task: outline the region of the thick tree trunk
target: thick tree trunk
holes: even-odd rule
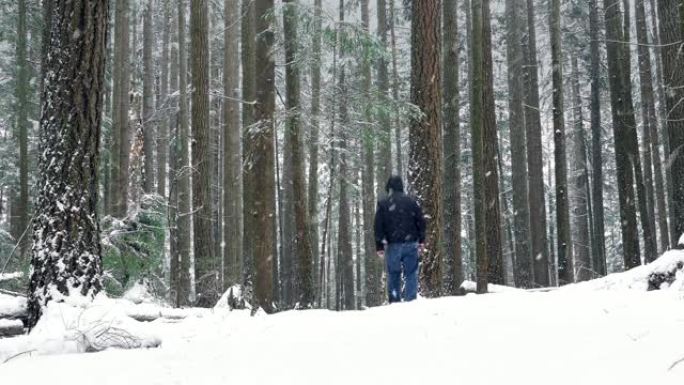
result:
[[[630,149],[627,131],[637,129],[632,125],[627,124],[630,117],[626,116],[631,113],[633,119],[633,111],[631,107],[631,95],[629,99],[629,106],[624,98],[625,94],[624,89],[629,80],[625,75],[625,67],[622,63],[626,56],[624,51],[627,49],[623,43],[622,17],[618,0],[608,0],[604,4],[608,58],[608,65],[611,100],[617,171],[618,189],[620,205],[620,219],[622,231],[623,251],[626,270],[641,264],[636,214],[636,198],[633,186],[635,181],[630,164],[634,161],[634,154],[630,154]]]
[[[525,60],[522,49],[524,30],[522,22],[523,18],[521,13],[524,9],[524,2],[520,0],[506,0],[507,42],[509,123],[511,150],[514,225],[515,251],[514,266],[516,287],[529,288],[533,287],[533,263],[530,248],[530,212],[527,165],[527,153],[524,108],[524,66]]]
[[[170,273],[170,302],[175,306],[179,306],[179,293],[181,293],[181,260],[180,239],[184,236],[180,232],[179,190],[180,138],[179,130],[180,126],[179,107],[178,98],[170,99],[168,106],[171,110],[169,132],[169,171],[169,189],[168,193],[169,213]],[[172,34],[172,42],[170,49],[169,94],[173,94],[179,90],[179,54],[177,8],[170,6],[172,16],[168,20],[174,27]]]
[[[460,161],[461,155],[460,146],[459,63],[458,14],[457,7],[459,3],[455,0],[443,0],[442,4],[443,20],[443,37],[442,58],[443,84],[444,140],[444,203],[445,271],[445,279],[444,292],[448,295],[454,295],[458,293],[463,279],[461,241],[461,180]]]
[[[242,219],[243,215],[242,200],[242,167],[240,114],[239,53],[238,47],[240,35],[240,31],[238,22],[240,14],[239,3],[233,0],[224,0],[224,59],[223,82],[225,99],[223,107],[224,141],[223,155],[224,169],[223,189],[224,197],[224,262],[223,289],[227,290],[232,285],[241,283],[242,259]]]
[[[19,147],[19,193],[12,207],[14,213],[12,227],[12,235],[18,243],[18,252],[21,258],[28,252],[28,237],[23,236],[27,229],[29,209],[28,166],[28,139],[29,111],[31,107],[29,103],[30,87],[30,70],[27,55],[27,0],[18,0],[16,55],[16,69],[17,67],[15,94],[16,105],[15,128],[13,134]]]
[[[155,165],[154,150],[156,138],[156,122],[154,102],[154,75],[153,50],[154,40],[153,31],[152,16],[153,0],[148,0],[144,6],[143,15],[144,22],[143,25],[143,112],[142,117],[144,138],[143,145],[144,160],[143,189],[146,194],[154,193],[155,189]]]
[[[605,237],[603,189],[602,131],[601,120],[600,61],[599,38],[599,14],[597,0],[590,0],[590,56],[591,101],[590,105],[592,141],[592,196],[594,236],[592,242],[593,270],[600,276],[606,275]]]
[[[255,83],[256,102],[254,106],[254,120],[258,128],[245,135],[245,140],[251,143],[250,159],[252,164],[250,176],[250,193],[253,197],[246,208],[251,217],[250,221],[254,226],[251,241],[255,241],[253,249],[256,276],[255,283],[256,304],[268,312],[273,311],[273,271],[274,267],[276,215],[275,202],[275,191],[274,126],[275,94],[275,65],[272,53],[274,42],[274,35],[269,15],[273,7],[273,0],[255,0],[255,19],[256,44],[254,73],[259,75]]]
[[[379,128],[374,135],[368,136],[377,138],[378,147],[377,176],[377,196],[381,196],[384,190],[384,184],[389,178],[392,172],[391,129],[391,117],[389,108],[380,108],[377,113],[377,123]],[[378,100],[385,106],[389,107],[389,80],[387,63],[383,55],[377,61],[377,83],[378,91],[376,103]],[[386,0],[377,0],[377,34],[382,47],[387,47],[387,23]],[[368,4],[369,0],[362,0],[362,10],[365,9],[365,22],[361,21],[366,31],[369,29],[368,14]],[[368,67],[368,73],[370,74],[370,63],[364,58],[364,65]],[[369,74],[367,82],[370,83],[370,76]],[[370,110],[367,115],[371,117]],[[371,206],[371,212],[374,210]]]
[[[666,120],[669,144],[669,151],[666,164],[672,181],[671,208],[673,222],[672,227],[672,243],[676,243],[679,238],[684,234],[684,102],[684,68],[681,64],[684,57],[682,50],[682,41],[684,37],[684,33],[678,12],[684,13],[675,0],[660,0],[658,4],[659,27],[663,72],[663,79],[666,98],[667,111]]]
[[[321,109],[320,105],[321,91],[321,64],[322,0],[314,0],[314,29],[312,39],[311,89],[311,118],[309,140],[309,161],[308,182],[309,216],[311,239],[314,261],[314,273],[315,291],[320,292],[324,287],[319,285],[321,277],[320,273],[322,261],[318,253],[319,241],[319,220],[318,216],[319,212],[318,208],[319,198],[319,171],[320,121]],[[320,300],[317,301],[320,307]]]
[[[157,100],[157,108],[160,112],[160,116],[157,137],[157,159],[156,166],[157,194],[163,197],[167,195],[167,170],[169,159],[169,152],[170,130],[171,120],[169,94],[169,52],[171,23],[172,25],[170,0],[164,0],[162,4],[164,17],[162,31],[162,49],[160,61],[160,87],[159,100]]]
[[[573,158],[573,165],[571,169],[572,187],[570,191],[573,233],[573,249],[575,256],[574,268],[576,280],[581,281],[592,279],[594,275],[591,260],[591,252],[588,203],[589,199],[587,186],[588,180],[586,145],[582,111],[582,101],[580,93],[580,75],[576,54],[572,60],[572,69],[573,73],[572,82],[573,112],[574,128],[572,146]]]
[[[567,165],[565,138],[565,125],[563,113],[563,83],[561,50],[560,15],[560,0],[552,0],[550,18],[552,66],[553,90],[553,111],[555,172],[556,192],[556,210],[559,284],[565,284],[574,282],[574,274],[572,241],[570,231],[569,209],[568,202]]]
[[[397,54],[394,15],[394,0],[389,0],[389,25],[391,40],[393,83],[392,87],[393,97],[395,103],[399,101],[399,80],[397,58]],[[399,114],[395,112],[394,121],[395,158],[395,170],[398,175],[404,177],[402,150],[402,131],[400,121]]]
[[[49,44],[46,66],[49,71],[45,79],[44,100],[41,122],[39,170],[41,187],[36,206],[37,215],[34,225],[28,308],[29,314],[29,327],[35,326],[48,302],[57,298],[59,294],[66,296],[76,294],[91,298],[102,288],[101,277],[102,271],[99,221],[97,213],[98,187],[97,176],[105,74],[106,45],[109,13],[107,0],[98,0],[83,2],[57,0],[53,3]]]
[[[422,261],[420,274],[422,295],[430,297],[439,295],[441,289],[442,267],[442,190],[442,140],[440,118],[440,106],[441,102],[440,87],[440,1],[423,1],[413,3],[412,15],[411,66],[411,102],[419,108],[423,115],[412,117],[410,128],[409,182],[414,189],[428,219],[426,245]]]
[[[525,53],[525,79],[526,83],[525,106],[525,113],[529,183],[531,250],[534,263],[534,285],[545,287],[549,285],[549,252],[546,233],[547,227],[546,220],[547,216],[544,189],[542,130],[540,114],[540,106],[537,51],[536,46],[536,33],[534,0],[527,0],[527,44],[523,46]]]
[[[179,66],[179,111],[178,115],[179,125],[177,141],[177,147],[178,151],[177,158],[178,208],[178,250],[180,257],[179,279],[180,283],[176,304],[181,307],[190,305],[191,285],[190,269],[192,268],[191,259],[191,222],[192,214],[190,188],[190,164],[188,143],[190,136],[188,121],[187,80],[186,22],[185,16],[187,8],[185,0],[178,0],[178,34]]]

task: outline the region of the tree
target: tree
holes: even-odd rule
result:
[[[28,226],[29,202],[28,167],[29,163],[28,156],[28,119],[30,107],[29,101],[30,89],[30,70],[27,55],[27,0],[18,0],[16,54],[16,69],[17,67],[15,92],[16,106],[15,129],[13,135],[17,138],[19,149],[19,193],[18,200],[12,204],[13,219],[12,228],[12,235],[18,243],[18,249],[22,257],[27,251],[28,242],[23,239]]]
[[[223,181],[224,197],[224,261],[223,286],[224,290],[233,285],[241,282],[242,260],[242,220],[243,216],[242,199],[242,176],[241,131],[240,120],[239,53],[238,48],[239,30],[237,22],[239,15],[239,2],[230,0],[224,0],[224,77],[223,81],[225,95],[223,108],[224,132],[224,177]]]
[[[597,0],[590,0],[590,11],[589,15],[590,31],[590,71],[591,91],[590,114],[592,138],[591,156],[592,162],[592,191],[593,223],[592,255],[593,269],[595,273],[601,276],[606,275],[605,237],[604,222],[603,180],[602,141],[600,79],[599,21]]]
[[[255,73],[259,75],[255,82],[256,100],[254,107],[254,119],[258,129],[250,129],[245,137],[246,141],[251,142],[251,188],[249,192],[253,197],[246,208],[253,221],[254,229],[253,239],[257,241],[253,248],[256,277],[255,290],[257,305],[269,312],[273,311],[273,261],[276,254],[275,241],[275,222],[276,218],[275,201],[274,119],[275,101],[275,66],[272,54],[274,37],[269,14],[273,6],[273,0],[256,0],[255,5],[256,34]]]
[[[684,150],[684,104],[680,101],[684,100],[684,68],[681,64],[683,55],[680,43],[684,37],[684,33],[681,21],[678,17],[678,12],[684,13],[675,0],[663,0],[658,2],[659,30],[663,71],[663,79],[665,91],[667,108],[666,123],[669,141],[668,168],[672,181],[671,209],[674,220],[672,234],[676,237],[680,237],[684,232]],[[674,243],[678,240],[674,238],[670,241]]]
[[[49,16],[51,28],[46,66],[49,70],[46,76],[41,124],[39,169],[40,173],[40,191],[36,204],[36,217],[33,230],[32,266],[28,298],[29,328],[35,327],[47,302],[59,299],[55,290],[66,296],[77,293],[91,299],[102,287],[102,276],[100,234],[97,210],[99,145],[103,103],[107,29],[108,25],[108,3],[104,0],[81,2],[54,0]]]
[[[117,0],[115,14],[113,81],[113,104],[111,160],[111,179],[109,197],[111,208],[107,211],[116,217],[123,218],[127,213],[130,141],[131,137],[128,120],[129,107],[130,68],[129,45],[129,0]]]
[[[440,9],[439,2],[422,1],[413,3],[412,9],[411,46],[411,102],[420,109],[422,115],[412,116],[410,126],[409,182],[417,193],[419,202],[423,208],[428,221],[426,241],[427,246],[423,256],[420,275],[421,283],[421,291],[424,296],[438,296],[441,288],[442,254],[441,250],[442,214],[442,140],[440,118],[440,64],[439,60],[440,38]]]
[[[557,247],[558,251],[558,267],[559,283],[563,284],[574,282],[574,273],[568,202],[567,164],[565,140],[565,125],[563,113],[563,81],[561,56],[560,15],[560,0],[552,0],[550,18],[552,66],[553,90],[553,115],[554,137],[554,149],[556,192]]]
[[[532,257],[530,251],[530,222],[529,197],[527,173],[527,153],[524,108],[524,98],[525,94],[523,80],[525,58],[522,50],[524,30],[521,13],[524,9],[524,3],[519,0],[506,0],[507,42],[509,124],[511,148],[513,201],[515,250],[514,274],[517,287],[529,288],[533,286]]]
[[[147,194],[154,192],[155,176],[154,149],[155,145],[156,131],[154,100],[154,77],[153,48],[154,42],[152,18],[153,5],[153,0],[148,0],[143,9],[143,98],[143,115],[142,113],[144,138],[143,145],[144,161],[143,184],[143,191]]]
[[[631,104],[631,95],[624,90],[629,81],[629,77],[625,73],[625,68],[629,64],[622,65],[625,55],[623,24],[619,1],[615,0],[604,1],[609,78],[616,160],[621,227],[625,268],[629,269],[640,264],[639,240],[636,215],[636,198],[633,186],[635,181],[630,165],[635,160],[630,150],[627,131],[636,129],[635,125],[630,123],[630,113],[633,120],[633,110]]]
[[[218,277],[212,232],[212,201],[210,193],[211,179],[209,139],[209,67],[208,58],[209,54],[208,35],[208,4],[206,0],[191,0],[191,36],[192,58],[192,153],[193,187],[192,191],[193,211],[194,250],[197,302],[201,306],[207,307],[213,306],[218,298]]]
[[[457,294],[463,279],[461,248],[461,182],[460,161],[461,153],[460,149],[459,84],[459,49],[457,0],[442,0],[443,28],[442,68],[443,74],[443,108],[444,118],[443,122],[444,170],[444,224],[446,277],[445,284],[445,293],[452,295]]]
[[[178,218],[177,223],[178,241],[178,250],[180,258],[179,275],[179,284],[176,303],[177,306],[190,306],[191,282],[190,278],[191,260],[191,218],[190,171],[190,163],[188,141],[190,135],[188,123],[187,78],[186,23],[185,17],[187,8],[185,0],[178,0],[178,35],[179,89],[178,134],[176,138],[177,160],[176,172],[178,201]]]
[[[536,44],[536,32],[534,0],[527,0],[527,43],[523,47],[525,54],[525,79],[526,83],[525,106],[525,115],[529,185],[530,219],[535,218],[530,221],[531,245],[531,252],[534,263],[534,283],[538,286],[549,286],[549,252],[546,233],[546,203],[544,191],[542,132],[540,113],[540,106],[537,51]]]
[[[318,255],[319,236],[318,227],[318,199],[319,191],[318,187],[319,181],[319,155],[320,121],[321,109],[320,105],[321,93],[321,61],[322,17],[322,0],[314,0],[314,30],[312,36],[311,86],[311,118],[309,140],[309,164],[308,183],[309,215],[311,237],[311,241],[314,252],[314,257]],[[315,283],[318,284],[322,281],[320,275],[321,269],[321,262],[320,258],[315,258]],[[318,287],[319,291],[324,288]]]
[[[588,203],[589,205],[588,186],[588,178],[586,144],[582,111],[582,101],[580,93],[580,77],[578,61],[579,52],[572,57],[572,87],[574,131],[571,145],[573,155],[571,172],[572,188],[569,192],[569,197],[571,201],[573,241],[573,250],[575,258],[574,265],[575,276],[577,281],[585,281],[593,278],[593,272],[591,258],[591,252]]]
[[[170,110],[169,91],[169,51],[171,28],[171,12],[170,0],[164,0],[162,4],[164,17],[162,35],[162,51],[160,61],[160,87],[159,100],[157,101],[158,109],[162,110],[166,108]],[[166,184],[167,186],[167,168],[169,161],[169,141],[171,120],[168,113],[162,113],[157,137],[157,172],[156,176],[157,184],[157,194],[163,197],[167,195]]]
[[[304,172],[304,158],[301,121],[300,116],[299,74],[297,58],[297,0],[286,0],[283,15],[283,21],[285,36],[286,82],[286,105],[289,113],[286,130],[286,144],[291,154],[293,171],[291,184],[294,207],[295,229],[294,249],[296,257],[295,299],[300,308],[310,308],[313,304],[313,288],[312,275],[313,249],[311,243]]]
[[[372,135],[379,139],[378,144],[378,152],[379,156],[377,169],[378,191],[378,197],[382,194],[384,183],[389,179],[392,169],[391,144],[391,120],[389,104],[389,80],[387,64],[385,58],[382,54],[377,61],[377,76],[378,98],[382,105],[378,110],[378,115],[377,120],[379,127],[376,135]],[[377,0],[377,35],[383,48],[387,47],[387,30],[388,28],[386,6],[386,0]],[[363,4],[362,9],[366,9],[366,21],[362,23],[367,32],[369,28],[368,17],[368,0],[363,0]],[[365,62],[369,61],[367,57],[363,61]]]

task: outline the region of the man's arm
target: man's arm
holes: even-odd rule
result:
[[[384,251],[384,247],[385,233],[383,217],[382,208],[382,204],[378,203],[375,216],[375,225],[374,227],[375,231],[375,235],[376,251]]]

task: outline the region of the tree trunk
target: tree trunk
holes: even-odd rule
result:
[[[156,136],[156,123],[154,103],[154,77],[153,48],[154,42],[152,16],[153,0],[148,0],[143,11],[144,16],[143,31],[143,127],[144,138],[143,145],[144,160],[143,189],[146,194],[154,193],[155,189],[155,174],[154,151]]]
[[[314,278],[315,286],[319,292],[324,286],[317,286],[321,278],[320,274],[322,262],[318,253],[319,241],[319,233],[318,229],[319,225],[318,210],[319,196],[319,172],[320,120],[321,110],[320,106],[321,82],[321,64],[322,0],[315,0],[314,5],[314,29],[312,39],[311,89],[311,119],[309,141],[309,164],[308,183],[309,217],[313,254],[315,266]],[[320,299],[318,302],[320,307]]]
[[[393,77],[393,84],[392,88],[393,92],[393,99],[395,103],[399,101],[399,78],[398,71],[397,56],[394,15],[394,0],[389,0],[390,15],[389,26],[391,38],[392,63]],[[395,157],[395,168],[397,175],[404,177],[404,172],[402,164],[402,140],[400,119],[399,114],[395,112],[394,123],[394,130],[395,148],[396,152]]]
[[[240,111],[239,58],[238,41],[240,34],[238,21],[240,13],[239,2],[231,0],[224,0],[224,68],[223,72],[224,100],[223,110],[224,118],[224,177],[223,181],[224,199],[224,280],[223,291],[227,290],[232,285],[241,283],[242,259],[242,169]]]
[[[169,160],[168,154],[169,154],[170,127],[171,123],[170,120],[169,83],[169,53],[171,18],[171,11],[170,0],[164,0],[162,4],[164,17],[162,33],[162,51],[159,64],[161,68],[160,73],[160,89],[159,100],[157,100],[157,109],[161,112],[157,135],[157,159],[156,166],[157,194],[163,197],[166,197],[167,175],[167,168]]]
[[[636,199],[633,185],[635,181],[630,164],[635,159],[630,154],[630,149],[627,131],[636,129],[629,125],[627,115],[631,113],[633,119],[633,111],[631,107],[631,95],[629,99],[629,106],[624,98],[626,94],[624,90],[629,81],[625,74],[625,67],[622,63],[626,56],[624,51],[627,49],[623,43],[622,17],[618,0],[608,0],[604,4],[608,58],[608,65],[611,100],[617,171],[618,189],[620,205],[620,219],[622,231],[623,251],[626,270],[640,265],[639,239],[637,227],[636,210]]]
[[[463,278],[461,246],[461,180],[460,163],[461,153],[460,148],[459,65],[458,13],[456,0],[443,0],[442,4],[443,20],[443,36],[442,59],[443,82],[444,140],[444,211],[445,262],[446,268],[444,292],[448,295],[458,294]]]
[[[591,249],[589,229],[589,216],[588,205],[589,199],[587,187],[588,181],[586,159],[587,159],[582,111],[582,101],[580,93],[580,77],[577,59],[578,53],[572,59],[573,76],[572,81],[573,109],[574,131],[572,145],[573,155],[572,180],[573,184],[570,196],[572,205],[573,249],[575,256],[574,272],[577,281],[585,281],[593,278],[591,258]]]
[[[420,275],[421,283],[420,288],[423,296],[430,297],[439,295],[441,289],[442,267],[442,186],[442,140],[440,120],[440,106],[441,102],[440,87],[440,7],[439,1],[430,2],[423,1],[413,3],[412,16],[411,51],[411,102],[421,109],[422,115],[412,117],[410,127],[409,183],[417,193],[419,201],[428,219],[426,238],[426,249],[423,254]]]
[[[684,13],[675,0],[662,0],[658,2],[659,28],[663,71],[667,110],[666,120],[669,144],[669,150],[666,169],[670,172],[672,183],[672,205],[670,209],[674,220],[672,232],[672,242],[676,243],[684,232],[684,105],[684,68],[681,64],[684,56],[681,47],[681,42],[684,37],[684,32],[681,25],[681,19],[677,17],[679,12]]]
[[[97,176],[105,74],[106,40],[109,14],[107,0],[80,2],[56,0],[53,4],[50,35],[46,67],[49,71],[45,79],[43,111],[41,119],[39,173],[41,189],[37,201],[34,228],[28,303],[29,327],[35,326],[48,302],[55,299],[54,289],[67,296],[77,293],[92,299],[102,288],[101,277],[102,271],[99,221],[97,213],[98,187]]]
[[[592,196],[594,236],[592,242],[593,270],[600,276],[606,275],[605,236],[604,219],[603,180],[602,142],[600,79],[601,77],[600,70],[599,31],[600,27],[597,0],[590,0],[590,53],[591,105],[590,105],[592,141]]]
[[[537,51],[536,46],[536,33],[534,0],[527,0],[527,43],[523,47],[526,59],[525,64],[526,70],[524,76],[526,83],[525,106],[525,113],[529,183],[531,250],[534,263],[534,285],[545,287],[549,285],[549,252],[546,233],[547,227],[546,220],[547,216],[544,189],[542,130],[540,114],[540,106]]]
[[[567,165],[565,138],[565,125],[563,113],[563,83],[561,50],[560,15],[560,0],[552,0],[550,19],[552,66],[553,90],[553,111],[555,172],[556,192],[556,214],[557,226],[558,264],[559,284],[565,284],[574,282],[574,275],[572,241],[570,233],[570,226],[568,200]]]
[[[484,156],[484,92],[485,84],[483,62],[484,38],[482,0],[472,0],[471,23],[471,53],[472,57],[471,74],[471,110],[470,114],[473,167],[473,192],[475,227],[477,283],[477,293],[486,293],[489,279],[488,274],[489,259],[487,252],[486,221],[486,210],[485,175]]]
[[[176,304],[182,307],[190,305],[191,285],[191,277],[190,272],[191,266],[191,222],[192,214],[190,188],[190,164],[188,142],[190,135],[188,123],[187,78],[187,49],[185,41],[186,31],[186,16],[187,8],[185,0],[178,0],[178,34],[179,66],[179,111],[178,115],[179,125],[177,141],[178,155],[177,169],[178,199],[178,250],[180,257],[180,284]]]
[[[381,196],[384,189],[384,185],[389,178],[392,172],[391,141],[391,118],[389,104],[389,80],[387,64],[383,55],[377,61],[377,81],[378,93],[376,102],[380,101],[383,107],[378,110],[377,122],[379,129],[375,135],[370,135],[368,139],[378,138],[378,152],[379,156],[377,166],[377,196]],[[380,43],[383,48],[387,48],[387,23],[386,0],[377,0],[377,33]],[[369,29],[368,14],[368,4],[369,0],[362,0],[362,20],[365,13],[365,21],[361,21],[366,31]],[[368,75],[367,80],[369,84],[369,93],[370,91],[370,64],[369,60],[364,58],[364,66],[368,66]],[[367,114],[370,119],[372,114],[368,110]],[[372,205],[369,212],[373,212]],[[369,257],[373,254],[367,254]],[[370,106],[371,102],[366,105]],[[370,120],[366,121],[370,124]],[[364,198],[367,198],[364,193]]]
[[[304,173],[304,157],[302,131],[300,115],[299,72],[297,66],[297,12],[298,3],[294,0],[287,0],[283,15],[283,19],[285,35],[286,83],[287,98],[286,103],[289,114],[286,131],[286,135],[292,157],[293,172],[292,189],[294,200],[295,236],[296,273],[295,278],[295,299],[299,308],[312,308],[314,298],[312,281],[313,251],[310,235],[310,220],[308,215],[307,200]]]
[[[258,176],[254,170],[254,162],[257,151],[256,142],[250,139],[257,134],[255,125],[256,79],[255,67],[256,63],[256,28],[255,1],[242,1],[241,51],[242,71],[242,98],[243,102],[242,117],[242,123],[243,137],[242,141],[243,151],[243,236],[243,281],[246,287],[253,287],[255,272],[254,248],[259,240],[256,233],[256,217],[254,211],[254,188],[255,180]]]
[[[180,240],[184,235],[180,233],[179,190],[180,140],[179,127],[179,106],[178,99],[174,98],[169,100],[170,115],[169,136],[169,159],[169,189],[168,194],[169,210],[168,214],[169,218],[170,270],[170,300],[172,305],[179,306],[179,293],[181,293],[181,263]],[[168,22],[175,26],[170,47],[169,93],[173,94],[179,90],[179,52],[177,11],[169,3],[170,15]]]
[[[514,226],[515,251],[514,266],[516,287],[529,288],[533,287],[533,278],[532,258],[530,250],[530,219],[527,162],[527,153],[524,108],[524,64],[525,60],[522,48],[524,31],[521,13],[524,9],[524,3],[520,0],[506,0],[507,42],[509,123],[511,150]]]
[[[276,224],[275,194],[274,123],[275,97],[275,65],[272,51],[274,44],[274,36],[269,15],[273,7],[273,0],[256,0],[255,7],[256,47],[254,72],[259,75],[255,83],[256,102],[254,106],[254,119],[259,128],[250,131],[245,137],[246,141],[251,143],[251,158],[250,193],[253,197],[246,208],[249,213],[254,229],[253,238],[256,242],[253,248],[256,277],[255,282],[256,303],[267,312],[273,311],[273,272],[276,240],[274,239]]]

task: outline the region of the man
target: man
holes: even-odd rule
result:
[[[391,176],[386,185],[387,198],[379,201],[375,218],[375,235],[377,255],[381,258],[385,257],[388,276],[388,288],[389,302],[410,301],[415,299],[417,294],[417,282],[419,254],[422,253],[425,236],[426,223],[422,210],[416,200],[405,194],[402,179],[398,176]],[[404,291],[401,290],[402,272],[404,281]]]

